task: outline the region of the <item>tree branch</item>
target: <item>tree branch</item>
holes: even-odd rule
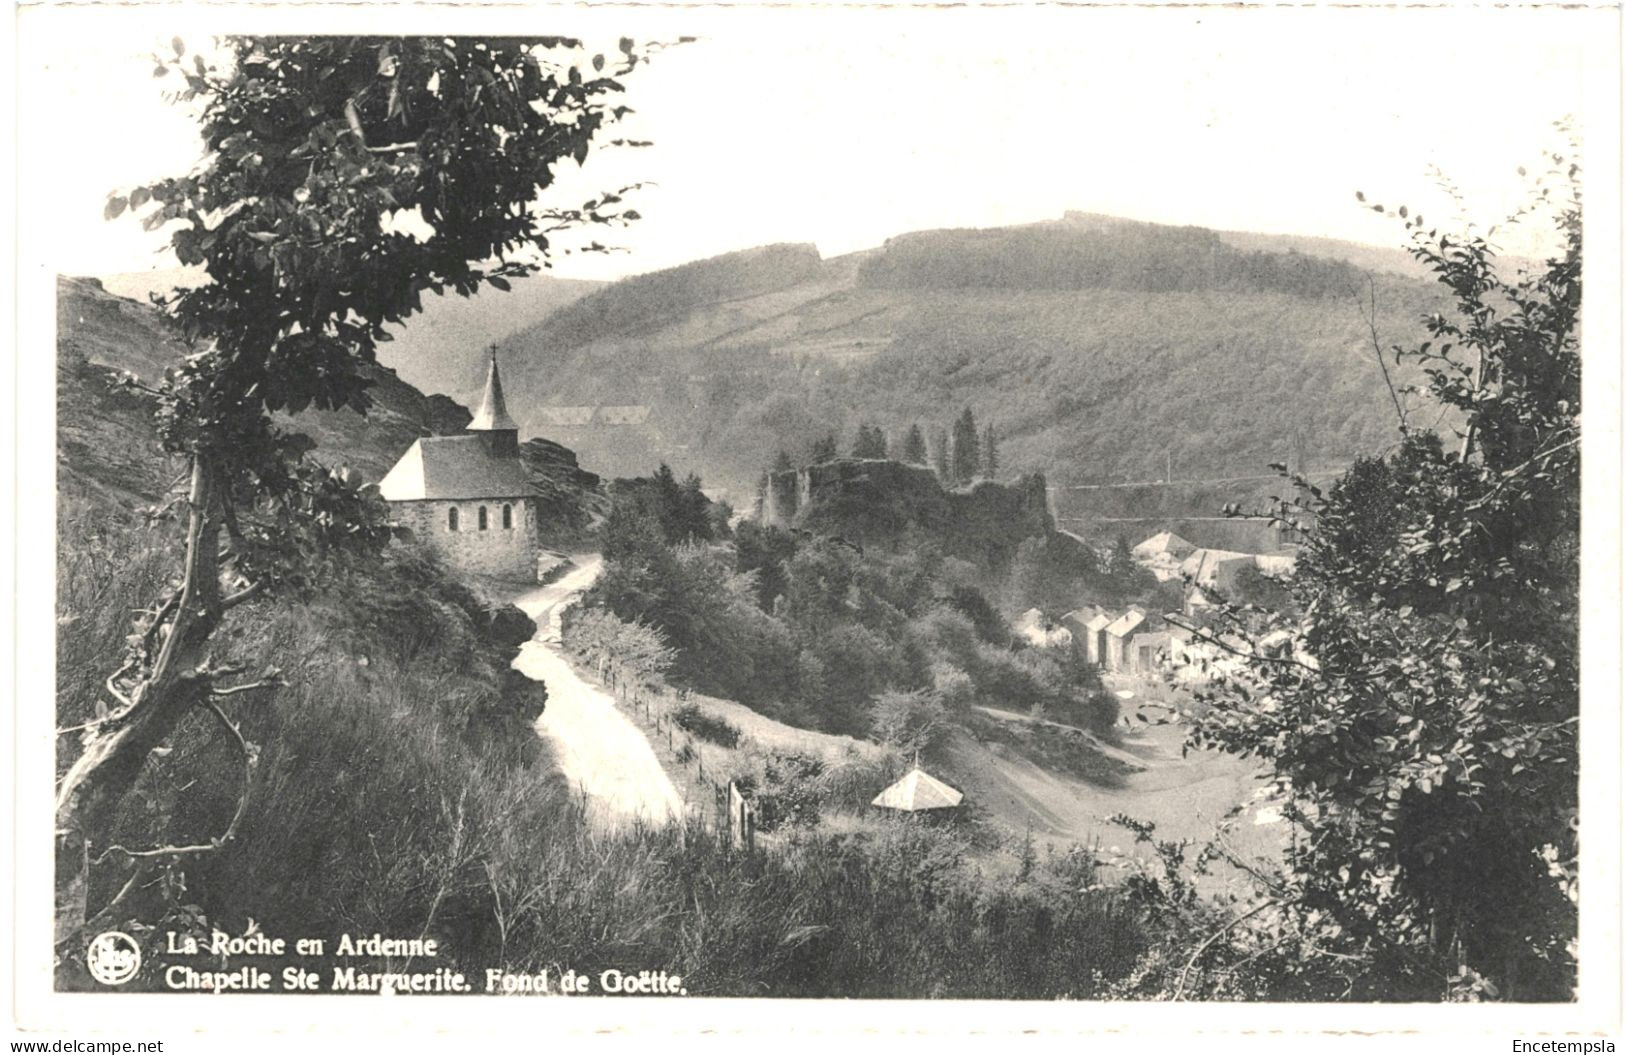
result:
[[[1203,953],[1219,939],[1227,934],[1237,926],[1268,908],[1280,904],[1276,899],[1272,898],[1264,901],[1247,912],[1233,919],[1201,943],[1181,970],[1172,999],[1176,1002],[1182,998],[1189,973]]]
[[[252,599],[262,593],[264,588],[264,580],[253,583],[241,590],[222,599],[220,606],[222,610],[226,610]]]
[[[212,689],[210,694],[214,699],[224,698],[244,692],[268,688],[286,687],[287,683],[277,675],[263,680],[223,689]]]
[[[238,726],[229,719],[213,699],[205,699],[204,704],[221,724],[231,733],[243,758],[243,783],[235,811],[225,831],[207,843],[178,846],[163,846],[141,851],[133,851],[119,844],[110,845],[91,862],[98,864],[117,851],[133,861],[166,856],[180,856],[217,851],[234,838],[247,809],[254,770],[257,764],[257,751],[242,735]]]
[[[1383,356],[1376,324],[1376,301],[1374,277],[1367,274],[1370,301],[1369,312],[1366,318],[1375,357],[1394,406],[1398,420],[1399,429],[1402,434],[1408,434],[1407,414],[1402,405]]]

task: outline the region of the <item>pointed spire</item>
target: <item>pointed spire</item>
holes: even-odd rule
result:
[[[471,431],[518,431],[518,425],[507,412],[497,362],[497,346],[493,343],[490,347],[490,362],[486,384],[482,401],[467,429]]]

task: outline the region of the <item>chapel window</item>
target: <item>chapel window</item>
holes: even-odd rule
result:
[[[504,504],[502,508],[502,525],[503,529],[513,529],[513,510],[512,506],[508,504]]]
[[[486,506],[479,506],[477,515],[478,523],[478,530],[483,531],[488,530],[488,511]]]
[[[448,509],[448,531],[455,532],[459,530],[459,510],[455,507]]]

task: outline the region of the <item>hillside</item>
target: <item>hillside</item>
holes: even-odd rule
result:
[[[1364,305],[1369,274],[1377,295],[1377,327],[1384,346],[1414,339],[1436,296],[1401,252],[1314,239],[1224,233],[1072,214],[1055,222],[991,230],[915,232],[875,250],[823,261],[808,246],[772,246],[628,279],[597,291],[500,341],[510,379],[510,404],[526,428],[581,450],[585,462],[611,475],[643,473],[659,459],[725,487],[738,505],[779,448],[800,459],[815,438],[834,430],[846,445],[859,422],[877,423],[896,441],[912,422],[932,432],[966,404],[999,431],[1002,473],[1042,472],[1056,485],[1162,478],[1170,458],[1180,478],[1258,474],[1296,445],[1309,466],[1337,467],[1392,441],[1394,410],[1374,359]]]
[[[404,325],[389,326],[394,340],[379,347],[380,361],[422,393],[446,395],[465,403],[477,398],[483,379],[488,345],[518,328],[538,323],[560,308],[604,285],[600,282],[557,278],[544,274],[513,280],[509,293],[488,288],[475,297],[443,296],[425,298],[422,312]],[[174,268],[100,276],[106,291],[145,305],[150,295],[200,283],[205,278],[199,268]]]
[[[127,371],[147,381],[156,379],[185,352],[183,345],[152,306],[111,294],[98,279],[63,277],[58,279],[58,476],[62,493],[130,505],[149,504],[167,489],[173,477],[160,458],[148,396],[110,386],[109,373]],[[368,367],[373,404],[365,418],[353,411],[307,411],[294,417],[278,415],[283,426],[308,434],[317,444],[315,458],[357,469],[368,480],[377,483],[414,440],[424,435],[456,433],[472,418],[468,410],[444,395],[425,395],[385,366]],[[573,536],[588,522],[599,482],[596,476],[581,469],[570,449],[537,437],[523,445],[523,456],[548,510],[547,526],[551,535]]]
[[[110,294],[97,279],[64,277],[58,279],[59,420],[61,473],[66,486],[104,487],[151,499],[157,481],[150,478],[155,437],[142,398],[126,392],[112,392],[105,383],[107,371],[128,371],[145,380],[155,380],[185,352],[184,346],[153,307]],[[401,453],[419,436],[460,430],[470,417],[469,411],[444,396],[426,396],[383,366],[366,370],[373,383],[369,391],[373,404],[365,418],[352,411],[308,411],[293,418],[282,416],[283,425],[306,434],[317,442],[317,458],[358,469],[371,482],[381,479]]]

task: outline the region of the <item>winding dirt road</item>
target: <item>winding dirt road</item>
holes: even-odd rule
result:
[[[555,583],[530,590],[513,600],[539,625],[535,637],[523,645],[512,667],[530,678],[545,683],[548,694],[544,712],[535,725],[540,736],[548,742],[568,783],[587,795],[589,815],[600,826],[613,827],[641,820],[658,824],[685,815],[685,803],[639,729],[622,713],[613,697],[581,678],[565,659],[560,646],[560,616],[598,576],[603,560],[597,556],[581,559],[581,566]]]

